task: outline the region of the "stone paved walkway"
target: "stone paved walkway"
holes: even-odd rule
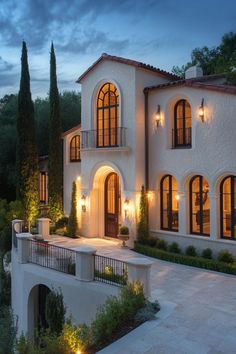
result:
[[[107,348],[98,353],[103,354],[200,354],[236,354],[236,277],[167,262],[153,259],[154,263],[151,272],[152,298],[160,301],[161,309],[157,316],[157,320],[148,322],[144,324]],[[97,253],[111,257],[125,260],[131,257],[141,256],[128,249],[121,249],[117,240],[111,241],[96,239],[82,239],[66,241],[68,247],[75,248],[82,244],[89,244],[97,249]]]

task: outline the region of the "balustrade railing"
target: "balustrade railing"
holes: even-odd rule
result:
[[[122,127],[116,127],[112,128],[103,129],[91,130],[83,131],[81,132],[82,136],[82,140],[81,149],[102,148],[126,147],[126,128]]]
[[[125,262],[118,260],[106,257],[99,255],[95,255],[94,266],[94,276],[95,280],[114,285],[123,285],[127,284],[127,280],[128,274],[127,269],[127,265]]]

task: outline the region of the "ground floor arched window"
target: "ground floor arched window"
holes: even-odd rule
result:
[[[169,175],[167,175],[162,178],[160,187],[161,191],[161,229],[166,230],[174,231],[178,231],[178,222],[179,224],[178,217],[179,204],[178,201],[179,198],[178,193],[178,184],[176,180],[173,176]]]
[[[209,186],[207,180],[202,176],[198,175],[193,177],[190,181],[190,234],[196,234],[206,236],[210,236],[210,205],[209,190]]]
[[[228,239],[236,239],[236,176],[228,176],[221,181],[220,190],[220,210],[221,230],[221,237]]]

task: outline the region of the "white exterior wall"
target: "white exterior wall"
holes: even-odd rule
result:
[[[77,178],[81,175],[81,162],[71,162],[70,159],[70,142],[73,137],[80,134],[80,129],[77,130],[72,133],[67,135],[63,138],[63,201],[64,213],[68,216],[70,212],[71,206],[72,184],[75,180],[78,184],[78,182]],[[77,190],[79,186],[77,185]]]
[[[12,306],[14,313],[18,318],[18,336],[23,332],[33,333],[33,316],[32,309],[29,304],[32,299],[30,299],[31,290],[37,285],[42,284],[51,289],[53,288],[57,290],[61,289],[63,296],[63,300],[67,310],[66,317],[71,317],[76,324],[89,323],[95,318],[98,306],[104,304],[108,296],[112,295],[116,295],[119,290],[117,287],[102,283],[96,282],[83,282],[79,281],[73,276],[45,268],[32,264],[19,264],[17,260],[17,254],[15,250],[12,251]]]
[[[236,161],[235,157],[236,143],[235,135],[236,123],[235,113],[236,107],[236,96],[207,90],[205,90],[183,87],[171,88],[149,92],[149,130],[150,152],[150,189],[155,191],[150,210],[150,226],[152,231],[160,232],[160,180],[166,174],[170,174],[174,176],[178,182],[180,199],[179,202],[179,232],[161,232],[163,239],[165,234],[172,235],[174,241],[179,241],[177,235],[188,235],[190,230],[189,221],[189,181],[191,177],[197,174],[203,175],[207,179],[210,189],[210,240],[217,240],[220,236],[220,225],[219,184],[223,177],[230,174],[236,175]],[[187,99],[191,106],[192,112],[192,149],[172,149],[171,132],[174,120],[174,105],[180,99]],[[161,113],[162,125],[156,129],[155,124],[155,113],[157,104],[161,104]],[[202,122],[198,115],[198,111],[202,98],[204,98],[205,106],[205,122]],[[223,240],[224,248],[231,247],[232,242]],[[194,238],[202,242],[205,238],[195,235]],[[183,243],[187,239],[181,239]]]

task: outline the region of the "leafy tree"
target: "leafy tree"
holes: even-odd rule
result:
[[[1,342],[0,350],[0,354],[13,354],[14,352],[14,348],[16,339],[17,327],[15,323],[15,319],[13,315],[12,310],[8,307],[5,306],[0,308],[0,344]]]
[[[54,222],[61,218],[63,214],[62,205],[62,144],[61,133],[62,131],[61,127],[60,106],[58,89],[57,85],[56,66],[56,60],[53,43],[52,43],[51,47],[50,60],[50,92],[49,96],[50,108],[49,138],[49,194],[49,214],[51,218]]]
[[[140,203],[139,212],[139,220],[137,230],[137,237],[139,242],[144,243],[148,239],[149,235],[148,215],[148,204],[147,195],[145,191],[144,186],[142,186],[141,191]]]
[[[53,289],[47,296],[46,301],[46,320],[48,324],[50,332],[55,334],[58,335],[62,332],[63,326],[65,322],[65,317],[66,309],[64,305],[63,298],[63,294],[59,291]]]
[[[205,46],[201,48],[196,48],[192,51],[191,56],[191,61],[186,64],[181,66],[182,67],[176,66],[172,67],[172,72],[182,77],[183,77],[186,70],[190,67],[194,65],[199,65],[203,70],[204,75],[216,74],[221,73],[232,73],[236,65],[236,33],[230,32],[223,36],[220,45],[212,48]],[[229,83],[233,83],[235,79],[235,75],[229,77]]]
[[[30,78],[28,66],[27,51],[26,43],[23,41],[22,47],[21,68],[21,72],[20,89],[18,97],[17,135],[16,166],[17,180],[17,199],[22,201],[25,213],[24,218],[26,220],[30,223],[37,216],[39,204],[38,183],[39,178],[38,169],[38,159],[36,147],[34,111],[33,103],[31,98],[30,85]]]
[[[68,222],[68,234],[71,238],[72,237],[76,238],[78,230],[77,214],[77,210],[76,191],[76,184],[77,183],[73,182],[72,187],[72,192],[71,205],[71,209]]]

